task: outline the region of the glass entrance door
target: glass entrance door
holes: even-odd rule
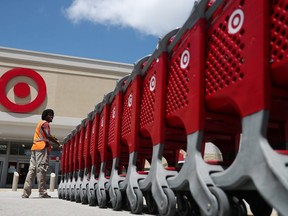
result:
[[[21,186],[24,185],[25,181],[29,168],[29,163],[27,162],[18,162],[17,168],[19,175],[19,180],[18,184]]]
[[[12,186],[14,172],[18,171],[17,170],[17,162],[15,161],[9,161],[8,164],[7,174],[6,185],[10,186],[11,184]]]
[[[3,179],[3,175],[2,177],[3,173],[3,171],[4,161],[0,159],[0,187],[2,187],[2,184],[1,179]]]
[[[23,186],[28,172],[29,166],[29,162],[25,161],[9,161],[8,164],[7,177],[6,181],[6,185],[12,185],[13,180],[14,172],[18,172],[19,176],[18,187],[22,187]]]

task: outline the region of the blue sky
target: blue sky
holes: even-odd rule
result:
[[[104,0],[6,0],[0,0],[0,46],[5,47],[57,54],[119,62],[128,63],[134,63],[139,59],[153,52],[157,44],[159,38],[171,30],[182,25],[188,17],[192,7],[191,0]]]
[[[182,26],[192,9],[193,5],[191,0],[104,0],[0,0],[0,46],[4,47],[29,50],[42,52],[88,58],[127,63],[133,63],[144,56],[153,52],[157,44],[158,38],[177,27]]]

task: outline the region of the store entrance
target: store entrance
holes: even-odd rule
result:
[[[13,180],[14,172],[18,172],[19,176],[18,187],[22,187],[24,185],[25,181],[29,168],[29,162],[25,161],[9,161],[8,164],[8,169],[6,183],[7,187],[8,185],[12,185]]]
[[[25,181],[29,168],[29,163],[25,162],[18,162],[18,170],[17,168],[19,175],[19,180],[18,184],[20,185],[24,185]]]
[[[2,177],[3,174],[3,170],[4,162],[3,159],[2,161],[0,157],[0,180],[2,179],[3,175]],[[1,182],[1,180],[0,182],[0,186],[2,187]]]

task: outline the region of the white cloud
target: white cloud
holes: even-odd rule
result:
[[[65,11],[68,18],[74,22],[86,21],[90,21],[94,23],[108,26],[113,25],[132,28],[142,33],[150,35],[161,36],[174,29],[182,26],[188,17],[192,10],[195,0],[74,0],[71,6]]]

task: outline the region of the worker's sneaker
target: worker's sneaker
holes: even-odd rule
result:
[[[39,195],[40,198],[51,198],[51,196],[47,194],[42,194],[44,195]]]
[[[25,198],[29,198],[29,196],[28,195],[24,195],[24,194],[20,197]]]

